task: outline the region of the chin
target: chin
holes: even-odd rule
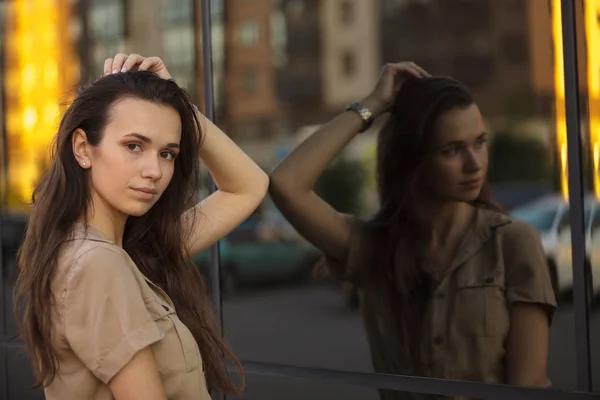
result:
[[[144,210],[146,211],[134,211],[127,213],[129,216],[136,217],[140,217],[146,214],[148,210]]]
[[[127,215],[135,217],[139,217],[144,215],[152,208],[153,204],[152,205],[144,203],[145,204],[139,204],[133,205],[121,211]]]
[[[460,192],[451,197],[456,201],[460,202],[471,203],[478,199],[480,195],[481,191],[477,190],[478,191],[466,192]]]

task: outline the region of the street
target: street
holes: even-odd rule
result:
[[[224,325],[227,337],[235,353],[241,360],[270,362],[314,367],[364,371],[371,371],[369,353],[359,313],[346,308],[340,292],[332,286],[320,284],[298,287],[283,287],[239,294],[234,298],[224,300]],[[263,378],[249,376],[246,399],[319,399],[342,398],[368,400],[377,398],[375,391],[367,389],[346,388],[300,381]],[[561,306],[555,317],[551,332],[548,368],[548,374],[555,387],[568,390],[576,388],[576,372],[574,322],[574,313],[570,303]],[[600,391],[600,309],[595,309],[590,320],[592,343],[591,359],[594,365],[594,387]]]

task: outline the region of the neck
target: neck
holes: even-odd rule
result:
[[[462,236],[472,219],[476,210],[472,205],[464,202],[445,202],[432,205],[431,210],[435,210],[431,213],[432,219],[430,244],[436,246],[443,246],[449,242],[453,242],[458,236]]]
[[[113,242],[121,248],[123,245],[123,239],[125,226],[128,216],[118,211],[109,205],[94,193],[92,196],[91,206],[87,218],[88,225],[101,233],[105,237]]]

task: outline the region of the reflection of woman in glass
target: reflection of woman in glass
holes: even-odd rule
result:
[[[387,65],[372,94],[321,128],[293,151],[271,174],[271,194],[278,207],[297,230],[325,253],[330,271],[360,287],[363,316],[376,372],[547,387],[546,369],[549,326],[556,304],[539,235],[535,229],[506,215],[492,202],[485,181],[488,162],[485,127],[479,110],[464,85],[448,78],[432,77],[412,62]],[[373,217],[364,221],[353,216],[339,214],[313,192],[313,186],[326,167],[346,145],[376,117],[387,111],[392,113],[378,137],[377,176],[380,207]],[[407,398],[407,394],[383,393],[385,399]]]
[[[48,399],[210,399],[208,389],[219,389],[231,393],[241,392],[230,379],[223,356],[234,362],[241,373],[241,367],[224,342],[204,290],[198,271],[188,260],[224,236],[249,216],[267,194],[268,176],[215,126],[197,111],[184,91],[173,82],[162,61],[154,57],[119,54],[105,63],[105,75],[81,91],[63,117],[56,139],[55,157],[48,173],[36,189],[26,236],[18,258],[19,272],[16,302],[21,334],[33,358],[36,373]],[[199,181],[199,156],[219,186],[218,191],[196,205],[196,187]]]

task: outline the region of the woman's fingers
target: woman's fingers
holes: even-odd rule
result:
[[[138,54],[130,54],[127,58],[125,62],[123,64],[120,70],[120,72],[125,72],[133,69],[140,64],[142,64],[146,59],[146,58]]]
[[[114,58],[112,64],[111,73],[115,73],[120,71],[128,57],[128,55],[123,53],[117,53]]]
[[[103,69],[104,75],[110,74],[112,70],[113,60],[114,62],[113,58],[107,58],[104,63],[104,65]]]

